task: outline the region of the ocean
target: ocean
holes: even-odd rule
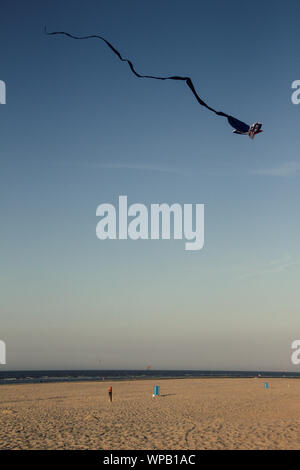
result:
[[[0,371],[0,385],[14,384],[35,383],[73,382],[84,381],[102,381],[152,379],[185,378],[249,378],[253,377],[276,378],[280,378],[284,377],[291,378],[300,378],[300,372],[272,371],[229,371],[207,370],[36,370],[32,371]]]

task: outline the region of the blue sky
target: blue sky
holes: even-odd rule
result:
[[[7,84],[7,105],[0,105],[1,131],[0,149],[1,271],[1,337],[7,344],[8,369],[81,368],[101,368],[143,368],[152,363],[153,368],[238,369],[298,369],[290,364],[291,342],[299,337],[298,291],[300,226],[298,214],[300,165],[299,150],[299,129],[300,107],[291,104],[291,83],[299,78],[299,2],[271,2],[211,1],[89,1],[12,2],[2,7],[0,36],[1,66],[0,78]],[[96,208],[102,201],[116,204],[120,194],[126,194],[130,203],[205,203],[205,248],[198,252],[185,252],[183,241],[101,241],[96,238]],[[200,107],[184,83],[138,80],[101,41],[74,41],[65,37],[43,35],[44,24],[50,30],[64,30],[79,35],[100,33],[135,64],[137,71],[147,74],[191,76],[199,94],[209,105],[250,123],[262,121],[264,132],[253,140],[233,135],[227,121]]]

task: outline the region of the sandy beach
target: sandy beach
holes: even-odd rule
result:
[[[113,382],[113,402],[109,404],[107,390],[110,382],[92,382],[12,385],[0,386],[0,449],[200,449],[300,449],[300,379],[269,379],[269,390],[264,390],[264,379],[259,378],[252,379],[219,379],[149,380]],[[161,397],[152,398],[153,385],[160,385]]]

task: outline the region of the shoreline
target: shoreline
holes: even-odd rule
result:
[[[110,383],[114,383],[118,382],[122,383],[131,382],[141,382],[145,381],[147,382],[153,380],[159,381],[180,380],[231,380],[264,379],[264,380],[269,379],[269,380],[274,379],[278,380],[285,379],[289,380],[300,379],[300,377],[296,376],[285,377],[271,376],[249,376],[245,377],[241,376],[240,377],[220,376],[210,376],[188,377],[166,377],[155,376],[147,378],[132,378],[124,379],[118,378],[104,379],[94,380],[90,379],[84,380],[80,379],[68,380],[54,380],[19,382],[14,382],[0,383],[0,387],[5,386],[37,385],[58,384],[69,384]]]
[[[156,380],[181,380],[202,379],[206,380],[211,379],[262,379],[266,380],[275,379],[300,379],[300,373],[295,372],[282,372],[276,371],[272,372],[268,371],[263,373],[251,371],[230,371],[226,372],[218,371],[206,374],[204,370],[197,375],[197,371],[178,375],[172,375],[172,371],[165,371],[169,375],[164,375],[164,371],[157,371],[157,376],[153,370],[151,374],[141,373],[145,371],[125,371],[123,376],[120,371],[116,370],[116,375],[113,375],[114,371],[109,370],[107,375],[103,374],[104,370],[98,375],[89,375],[89,371],[86,371],[86,376],[81,373],[76,374],[76,370],[72,376],[72,371],[62,371],[66,373],[60,376],[58,371],[43,371],[39,374],[37,373],[41,371],[16,371],[0,372],[0,386],[11,385],[46,384],[61,383],[83,383],[124,382],[130,382]],[[96,371],[90,371],[95,373]],[[133,374],[130,376],[130,372]],[[140,372],[140,375],[136,375]]]

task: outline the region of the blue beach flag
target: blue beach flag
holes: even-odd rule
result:
[[[159,386],[156,385],[155,387],[154,385],[153,396],[159,396]]]
[[[268,382],[265,382],[264,385],[265,389],[268,389],[269,387],[269,386]]]

